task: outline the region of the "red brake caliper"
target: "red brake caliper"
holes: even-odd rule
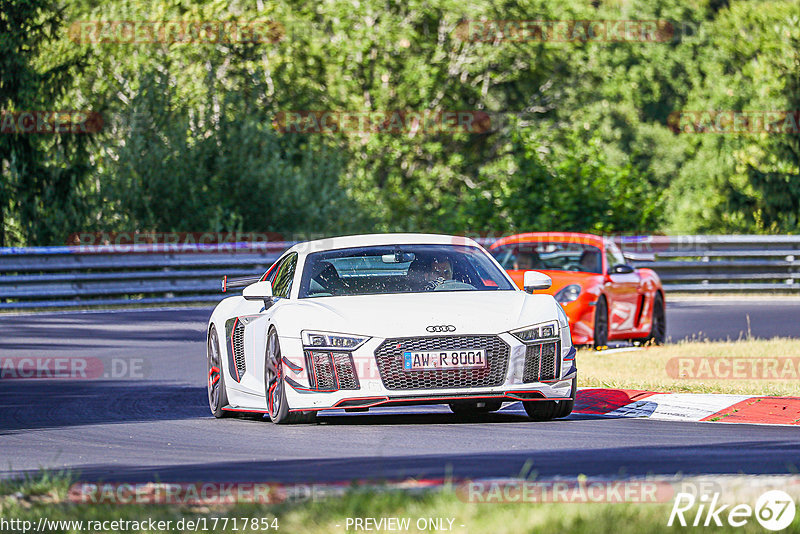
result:
[[[219,368],[212,366],[209,372],[209,386],[212,386],[218,382],[220,377],[219,374]]]

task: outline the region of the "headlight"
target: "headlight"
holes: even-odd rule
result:
[[[572,284],[565,287],[558,291],[554,297],[557,302],[561,303],[565,303],[572,302],[578,299],[581,292],[581,286],[577,284]]]
[[[369,339],[368,337],[356,336],[343,334],[309,331],[302,331],[301,335],[305,349],[306,348],[341,349],[352,350],[356,349]]]
[[[526,342],[531,342],[558,338],[559,334],[559,329],[558,322],[550,322],[524,328],[509,332],[521,341]]]

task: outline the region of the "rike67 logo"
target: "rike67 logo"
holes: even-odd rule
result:
[[[672,526],[676,523],[683,527],[690,526],[715,526],[722,527],[725,520],[729,526],[738,527],[746,525],[753,516],[762,527],[771,531],[777,531],[785,529],[792,523],[796,512],[794,500],[789,494],[780,490],[772,490],[764,493],[757,500],[754,508],[747,504],[739,504],[732,507],[728,504],[719,504],[720,494],[715,492],[710,498],[708,494],[703,494],[698,497],[689,493],[677,493],[667,526]]]

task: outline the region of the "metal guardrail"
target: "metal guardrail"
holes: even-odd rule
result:
[[[623,251],[644,252],[655,254],[655,262],[636,262],[636,266],[649,267],[658,272],[666,291],[701,292],[720,292],[763,291],[800,292],[800,235],[779,235],[775,236],[749,235],[724,236],[718,235],[695,235],[691,236],[651,236],[621,237],[616,240]]]
[[[251,276],[263,273],[293,242],[255,242],[249,243],[102,246],[0,248],[0,309],[12,309],[198,302],[216,302],[228,295],[220,292],[221,276]],[[615,239],[624,252],[655,254],[654,262],[635,262],[637,266],[653,268],[660,276],[667,291],[699,292],[776,291],[800,292],[800,235],[762,236],[745,235],[733,236],[699,235],[695,236],[623,236]],[[481,238],[482,245],[488,245],[494,240]]]
[[[8,248],[0,249],[0,309],[40,308],[198,302],[216,302],[229,295],[221,293],[221,276],[246,276],[263,273],[292,242],[256,242],[215,244],[167,245],[142,244],[118,246],[79,246]]]

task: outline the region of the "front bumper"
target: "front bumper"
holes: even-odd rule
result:
[[[375,353],[387,339],[373,338],[351,353],[357,377],[357,385],[346,389],[338,389],[327,386],[320,390],[300,340],[295,338],[281,338],[281,345],[285,360],[284,368],[287,400],[292,411],[314,411],[336,409],[361,409],[387,405],[413,405],[487,401],[525,401],[569,399],[573,394],[572,381],[577,374],[575,363],[575,350],[570,341],[568,329],[563,328],[560,342],[558,346],[556,373],[541,380],[532,381],[526,369],[526,352],[529,347],[510,334],[504,333],[494,336],[508,346],[507,366],[503,372],[490,386],[440,387],[404,389],[388,388],[385,366],[382,374]]]

